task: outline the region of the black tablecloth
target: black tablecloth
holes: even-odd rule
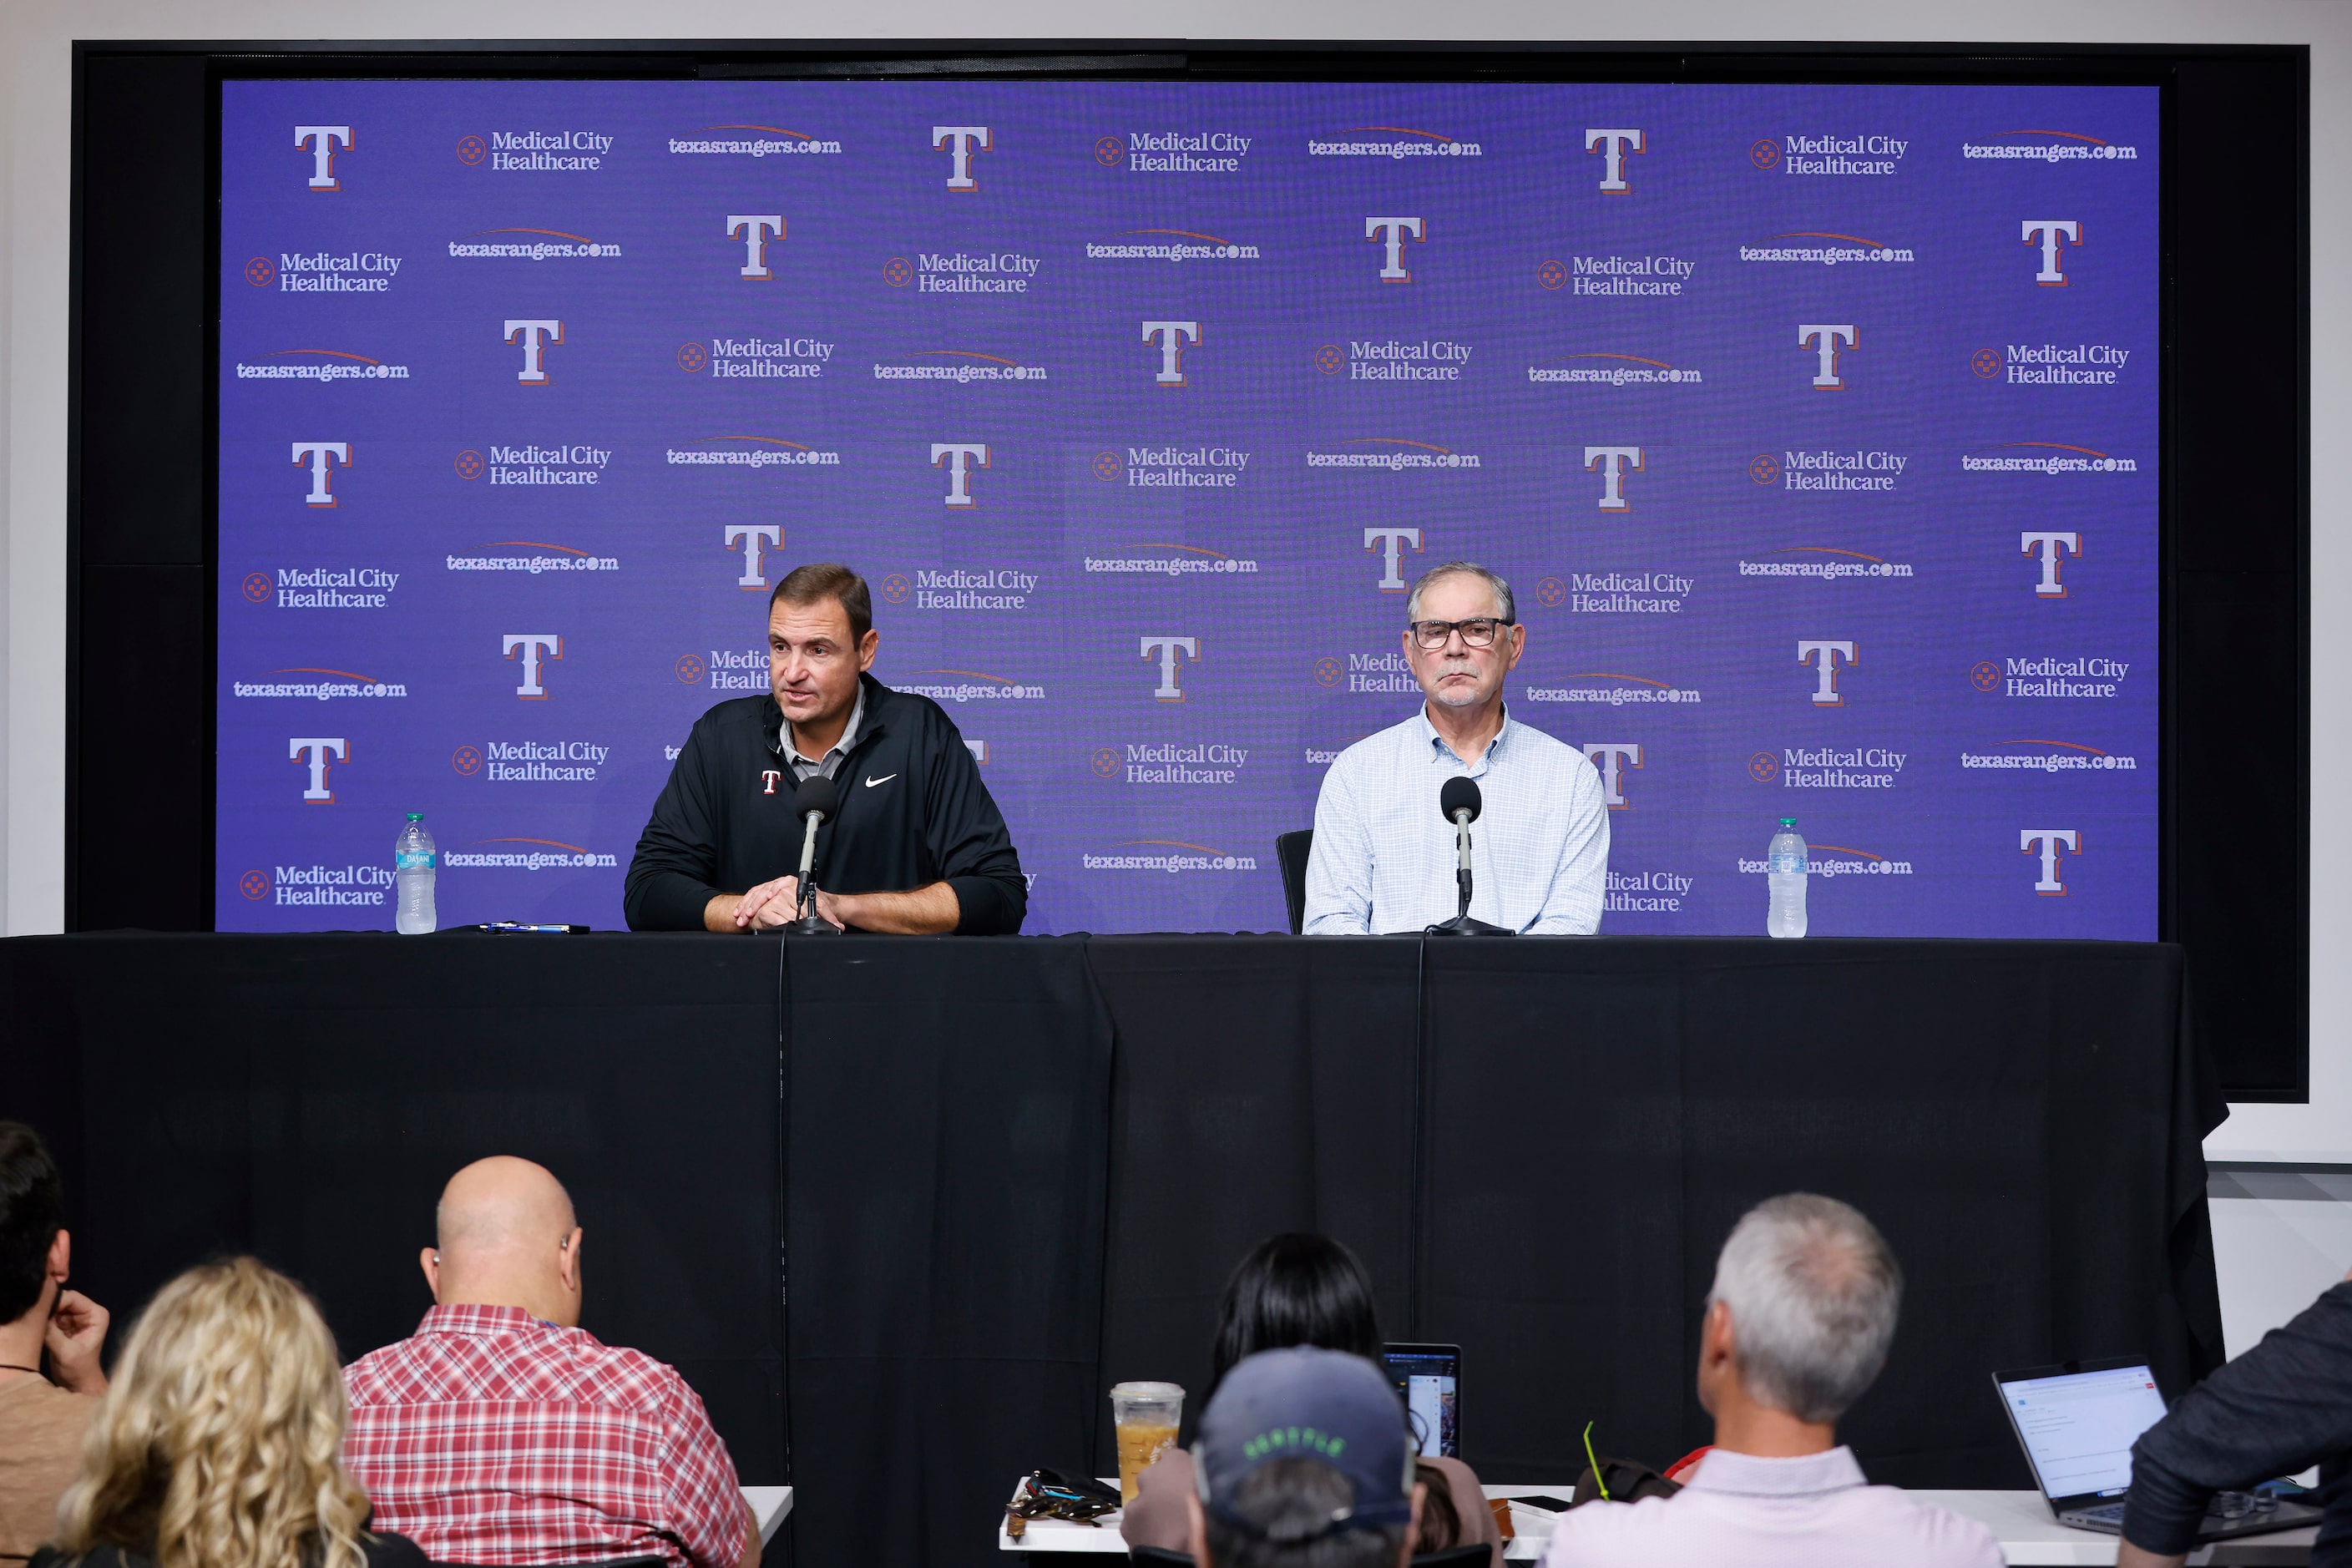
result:
[[[1889,1369],[1844,1428],[1876,1479],[1957,1488],[2028,1485],[1984,1374],[2075,1356],[2146,1353],[2175,1394],[2221,1356],[2200,1141],[2222,1110],[2182,1026],[2180,952],[2171,946],[2077,943],[1576,940],[1482,942],[1265,938],[861,939],[793,945],[697,937],[184,937],[126,934],[0,942],[0,1112],[40,1124],[68,1170],[79,1283],[123,1313],[190,1261],[249,1248],[313,1286],[349,1356],[406,1333],[429,1300],[415,1265],[439,1185],[458,1163],[497,1151],[541,1159],[571,1185],[588,1232],[586,1328],[679,1364],[704,1396],[746,1479],[798,1485],[793,1532],[807,1563],[984,1563],[995,1505],[1020,1469],[1112,1462],[1103,1389],[1123,1377],[1170,1377],[1204,1392],[1215,1300],[1233,1262],[1274,1229],[1322,1228],[1354,1246],[1373,1270],[1388,1333],[1461,1342],[1465,1455],[1491,1479],[1566,1479],[1586,1419],[1607,1447],[1663,1462],[1707,1436],[1690,1386],[1696,1323],[1723,1234],[1757,1198],[1803,1186],[1855,1201],[1887,1232],[1909,1279],[1903,1325]]]

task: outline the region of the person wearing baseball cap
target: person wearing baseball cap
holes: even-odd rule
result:
[[[1409,1562],[1425,1492],[1413,1479],[1413,1447],[1395,1388],[1380,1369],[1358,1355],[1308,1346],[1261,1352],[1234,1364],[1208,1403],[1192,1451],[1197,1491],[1190,1502],[1192,1557],[1203,1568],[1285,1568],[1311,1562],[1317,1568],[1403,1568]]]

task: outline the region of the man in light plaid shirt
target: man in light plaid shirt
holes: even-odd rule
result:
[[[674,1369],[631,1349],[607,1347],[580,1330],[582,1233],[564,1189],[546,1169],[524,1160],[494,1156],[464,1168],[448,1182],[437,1211],[437,1244],[420,1258],[436,1302],[411,1338],[363,1356],[344,1372],[352,1406],[343,1459],[374,1503],[373,1528],[405,1533],[438,1563],[513,1565],[575,1563],[658,1554],[673,1568],[758,1568],[761,1541],[730,1457],[695,1394]]]

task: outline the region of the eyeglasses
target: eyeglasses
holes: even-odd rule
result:
[[[1444,647],[1454,632],[1458,631],[1466,647],[1482,648],[1493,646],[1502,628],[1510,624],[1489,616],[1457,621],[1426,620],[1409,623],[1409,628],[1418,647],[1425,651],[1438,651]]]

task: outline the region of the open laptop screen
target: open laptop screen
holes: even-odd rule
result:
[[[2131,1445],[2167,1412],[2150,1369],[2136,1364],[2073,1373],[2000,1381],[2002,1395],[2044,1492],[2053,1499],[2120,1495],[2131,1482]]]
[[[1384,1362],[1406,1405],[1410,1423],[1423,1456],[1459,1457],[1459,1389],[1460,1351],[1456,1345],[1426,1343],[1389,1344],[1384,1347]]]

